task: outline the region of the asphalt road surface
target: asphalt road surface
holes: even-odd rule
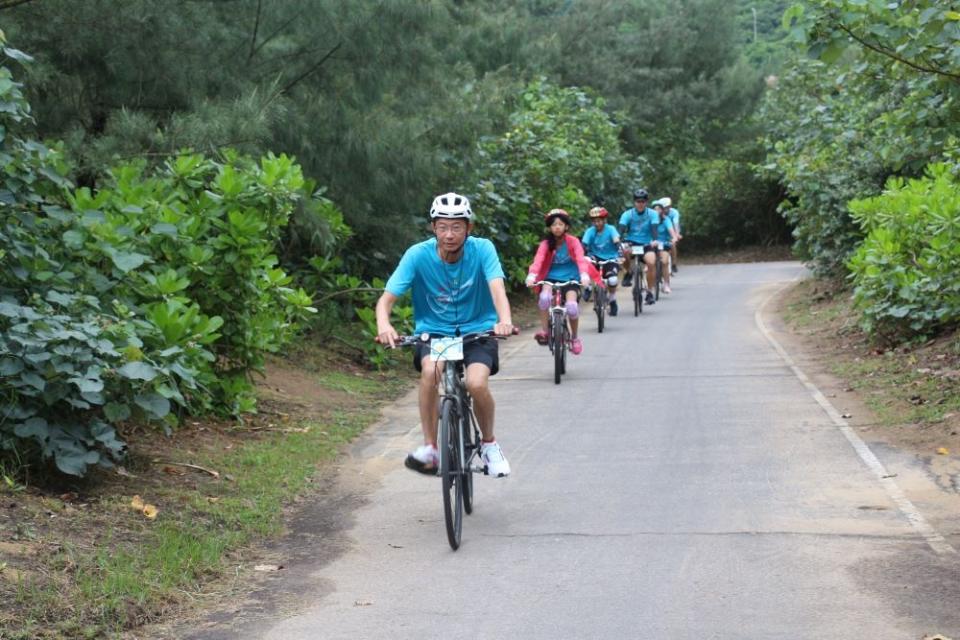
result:
[[[764,324],[776,341],[777,320],[756,310],[780,287],[804,273],[796,262],[682,267],[673,293],[635,319],[621,291],[621,312],[600,336],[588,305],[583,322],[584,354],[570,358],[561,386],[553,385],[550,352],[534,343],[530,331],[501,345],[502,371],[491,384],[497,401],[497,435],[514,469],[510,479],[475,478],[475,513],[465,518],[462,547],[452,553],[445,538],[439,481],[404,470],[401,458],[419,441],[415,397],[410,395],[388,411],[384,422],[359,441],[343,464],[337,491],[314,516],[329,534],[310,539],[310,509],[298,525],[301,541],[288,566],[235,608],[192,630],[196,639],[520,638],[769,639],[918,639],[937,633],[960,638],[960,510],[938,510],[914,458],[865,444],[822,405],[767,337]]]

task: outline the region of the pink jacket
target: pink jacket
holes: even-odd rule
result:
[[[601,283],[601,275],[598,269],[585,258],[584,252],[580,240],[568,233],[564,237],[569,255],[578,266],[580,274],[586,273],[597,283]],[[533,274],[538,282],[544,280],[552,265],[555,252],[550,250],[546,238],[539,245],[532,264],[528,270],[528,274]]]

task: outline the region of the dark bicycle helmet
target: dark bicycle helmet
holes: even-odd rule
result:
[[[633,194],[634,200],[642,200],[646,201],[649,200],[649,195],[648,191],[644,188],[637,188]]]
[[[559,218],[564,221],[567,226],[572,226],[572,220],[568,213],[564,210],[559,208],[554,208],[544,215],[544,220],[545,226],[550,226],[553,222],[555,218]]]

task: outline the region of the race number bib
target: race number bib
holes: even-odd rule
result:
[[[463,341],[462,337],[446,337],[432,339],[430,345],[430,357],[432,361],[458,361],[463,360]]]

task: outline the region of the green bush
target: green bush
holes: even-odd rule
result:
[[[891,343],[928,335],[960,322],[960,183],[948,164],[936,163],[928,167],[924,178],[905,181],[899,177],[889,180],[883,195],[852,201],[849,206],[855,219],[867,236],[848,262],[855,287],[854,299],[862,313],[862,325],[869,332]]]
[[[749,162],[727,159],[692,160],[685,163],[683,172],[688,183],[682,194],[682,201],[678,203],[682,213],[681,223],[684,250],[727,249],[750,245],[774,245],[790,243],[790,231],[785,219],[775,210],[781,196],[779,185],[759,177]]]
[[[530,84],[520,98],[520,106],[511,116],[509,130],[501,137],[482,141],[480,147],[483,170],[477,178],[474,208],[478,215],[480,234],[492,239],[497,245],[506,275],[516,283],[522,281],[543,232],[543,214],[553,208],[564,208],[576,219],[585,220],[591,200],[608,194],[617,199],[628,198],[630,190],[639,183],[639,166],[622,151],[619,138],[620,127],[603,111],[603,101],[577,88],[559,88],[540,80]],[[620,213],[613,205],[613,215]]]
[[[114,427],[127,421],[159,421],[166,429],[177,424],[179,414],[213,410],[235,414],[255,408],[249,374],[263,365],[264,351],[275,351],[293,339],[301,322],[312,312],[310,295],[292,286],[275,253],[284,227],[293,212],[325,219],[327,228],[342,232],[343,221],[290,157],[269,155],[257,162],[229,152],[217,161],[187,152],[150,171],[142,162],[115,167],[99,191],[72,188],[58,147],[49,147],[16,134],[30,121],[29,107],[8,69],[0,66],[0,367],[0,449],[39,454],[67,474],[82,475],[91,464],[109,465],[121,457],[124,447]],[[24,54],[4,48],[7,58],[29,60]]]

